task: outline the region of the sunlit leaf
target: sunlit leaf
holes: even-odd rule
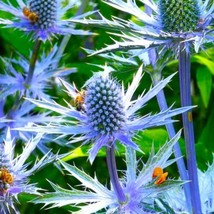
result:
[[[212,87],[212,76],[209,69],[207,67],[203,67],[201,66],[197,68],[196,79],[197,77],[197,84],[199,88],[202,99],[205,107],[206,107],[207,109],[210,98]]]

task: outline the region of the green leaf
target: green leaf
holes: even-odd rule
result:
[[[6,28],[1,31],[1,35],[6,42],[8,45],[9,43],[10,49],[11,49],[18,52],[19,53],[23,55],[27,58],[29,58],[30,51],[28,51],[32,49],[32,42],[30,41],[30,37],[32,36],[28,36],[24,33],[17,30]]]
[[[141,132],[138,132],[138,137],[135,141],[137,145],[138,144],[140,148],[144,153],[149,154],[151,150],[152,144],[154,145],[155,151],[157,151],[160,147],[160,146],[164,144],[168,138],[168,135],[166,130],[164,129],[159,128],[155,129],[145,130]]]
[[[214,121],[214,108],[209,116],[209,119],[206,125],[203,130],[201,135],[196,145],[197,157],[198,163],[201,164],[203,163],[204,164],[198,167],[201,169],[205,169],[207,166],[208,161],[210,161],[211,162],[213,157],[212,154],[213,152],[214,154],[214,137],[213,133]]]
[[[192,62],[200,63],[201,64],[207,67],[207,68],[214,76],[214,62],[210,60],[203,56],[199,55],[194,55],[196,56],[192,57]]]
[[[84,150],[80,147],[78,147],[72,151],[72,153],[63,158],[62,161],[66,162],[73,159],[81,157],[87,157],[88,155],[86,151],[82,151]]]
[[[213,145],[214,139],[213,131],[214,123],[214,109],[210,115],[209,114],[209,119],[205,127],[204,128],[200,137],[197,144],[203,143],[202,144],[210,151],[208,151],[211,155],[212,157],[212,154],[210,153],[214,152],[214,143]]]
[[[211,93],[212,87],[212,76],[209,69],[207,67],[201,66],[199,67],[198,67],[196,72],[197,84],[199,88],[202,99],[205,107],[207,108],[209,101]]]

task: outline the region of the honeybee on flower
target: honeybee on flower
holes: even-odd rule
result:
[[[51,37],[57,34],[64,35],[90,35],[91,33],[87,31],[81,30],[75,30],[75,24],[71,23],[74,17],[78,20],[80,17],[76,16],[68,19],[64,19],[64,16],[67,11],[77,5],[79,5],[80,1],[70,1],[67,5],[63,6],[62,0],[31,0],[26,3],[21,0],[15,0],[14,5],[9,1],[6,3],[0,0],[0,11],[4,11],[10,13],[14,17],[10,20],[4,19],[0,19],[0,24],[6,25],[8,27],[15,28],[23,31],[29,33],[33,33],[33,39],[39,39],[43,41],[50,40]],[[89,13],[81,15],[81,18],[94,13],[93,11]]]
[[[79,90],[75,90],[76,94],[75,98],[72,100],[72,103],[75,108],[79,111],[84,111],[85,107],[84,106],[84,102],[86,93],[85,90],[81,89],[83,90],[77,91]]]
[[[14,143],[15,139],[16,138],[12,139],[10,130],[8,130],[6,134],[5,138],[3,142],[0,141],[0,213],[19,213],[14,202],[17,201],[17,196],[21,193],[35,194],[38,195],[40,188],[37,188],[35,184],[31,184],[27,181],[31,175],[45,165],[52,162],[60,156],[57,155],[51,155],[48,153],[45,155],[31,167],[32,168],[27,169],[28,164],[26,161],[41,139],[42,135],[40,134],[36,135],[35,137],[28,141],[21,154],[16,156],[15,152],[15,148]]]
[[[26,15],[24,16],[28,18],[30,22],[35,23],[38,21],[39,17],[36,13],[31,11],[29,8],[25,7],[23,9],[23,14]]]

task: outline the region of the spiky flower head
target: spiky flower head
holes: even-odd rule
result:
[[[32,32],[35,39],[39,39],[45,41],[51,38],[54,34],[69,35],[69,34],[76,35],[87,35],[92,33],[81,30],[74,30],[75,26],[69,22],[74,18],[66,19],[64,17],[65,13],[70,9],[75,7],[75,6],[79,5],[80,1],[69,1],[66,6],[62,0],[30,0],[25,3],[24,1],[20,0],[16,0],[16,6],[14,6],[9,0],[8,3],[0,2],[0,10],[10,13],[15,17],[12,20],[0,19],[0,24],[4,24],[4,25],[22,30],[26,32]],[[82,14],[81,18],[92,13]],[[76,16],[76,20],[80,18],[79,16]]]
[[[122,94],[121,85],[120,85],[110,77],[97,76],[91,81],[87,88],[86,93],[85,99],[86,113],[89,122],[94,131],[98,132],[102,135],[111,135],[119,131],[124,131],[124,127],[126,122],[126,117],[125,113],[124,102]]]
[[[11,188],[14,182],[14,176],[12,170],[12,166],[8,157],[7,158],[7,154],[4,153],[4,148],[2,142],[0,145],[0,152],[1,150],[0,157],[0,193],[1,197],[5,192],[6,194],[7,190]]]
[[[200,11],[198,6],[198,2],[195,0],[160,0],[159,2],[159,6],[162,24],[163,26],[163,30],[170,33],[173,32],[179,33],[180,32],[189,32],[194,31],[197,27],[200,17]]]
[[[69,142],[71,143],[79,141],[83,141],[85,143],[92,142],[93,144],[92,148],[89,153],[89,159],[92,163],[99,150],[104,146],[109,146],[113,145],[118,141],[126,146],[139,150],[139,147],[133,142],[132,138],[136,130],[142,130],[153,126],[157,126],[172,122],[169,118],[174,115],[178,114],[191,108],[188,107],[173,110],[169,109],[156,115],[148,115],[144,117],[138,117],[135,113],[143,107],[145,103],[153,97],[169,82],[173,75],[164,80],[160,81],[155,87],[150,89],[146,94],[142,94],[137,100],[131,100],[134,93],[141,80],[142,74],[142,67],[140,67],[132,82],[125,92],[124,88],[125,87],[111,77],[111,72],[112,68],[105,66],[104,71],[95,73],[85,84],[85,92],[83,93],[78,91],[75,86],[73,86],[61,79],[62,86],[66,87],[68,93],[75,101],[76,105],[67,107],[61,106],[59,104],[45,100],[37,101],[39,100],[27,99],[41,107],[60,113],[63,118],[67,120],[67,124],[54,123],[54,117],[51,117],[51,123],[47,126],[41,126],[18,128],[16,129],[20,130],[47,133],[76,136]],[[74,123],[74,119],[79,122]]]

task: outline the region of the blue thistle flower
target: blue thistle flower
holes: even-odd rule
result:
[[[8,130],[4,143],[2,141],[0,144],[0,152],[1,150],[0,157],[0,213],[10,213],[11,209],[15,211],[15,213],[19,213],[15,205],[15,201],[17,201],[17,195],[21,193],[38,194],[40,189],[35,186],[35,184],[28,184],[28,178],[37,170],[38,170],[45,165],[53,161],[58,156],[52,156],[47,158],[48,154],[45,155],[42,159],[37,162],[29,169],[27,169],[28,164],[25,163],[31,153],[36,147],[40,140],[42,136],[41,134],[36,135],[35,137],[28,141],[21,154],[15,157],[14,153],[15,148],[13,140],[10,134],[10,130]]]
[[[0,86],[2,89],[0,92],[0,100],[10,95],[16,94],[16,92],[19,92],[21,98],[23,96],[34,98],[44,98],[49,99],[50,97],[45,91],[50,88],[50,84],[53,79],[57,77],[62,77],[71,73],[75,72],[75,69],[61,68],[58,69],[54,68],[54,64],[55,64],[59,61],[59,57],[56,56],[58,47],[54,46],[52,50],[47,56],[43,53],[40,61],[37,61],[33,77],[32,78],[31,82],[28,86],[25,79],[28,73],[29,61],[24,58],[23,56],[19,56],[18,60],[12,59],[2,59],[5,65],[5,74],[0,74]],[[20,69],[19,73],[14,67],[18,65]]]
[[[101,16],[102,20],[78,20],[74,21],[95,26],[111,28],[114,31],[118,31],[122,33],[110,33],[123,39],[121,42],[114,39],[115,43],[93,53],[96,54],[121,50],[125,50],[129,51],[131,55],[139,56],[143,55],[145,49],[162,46],[160,47],[172,48],[177,55],[179,50],[181,49],[180,45],[183,44],[188,51],[193,45],[196,52],[198,52],[200,48],[204,49],[204,44],[214,41],[213,30],[209,28],[213,19],[212,14],[214,10],[214,7],[211,0],[181,0],[177,1],[171,0],[161,0],[157,1],[141,0],[139,1],[152,10],[150,16],[139,7],[134,0],[127,1],[121,0],[110,0],[104,2],[114,8],[118,9],[131,15],[135,18],[136,22],[130,21],[132,20],[127,21],[114,16],[112,21]],[[135,52],[130,51],[135,49]],[[137,49],[141,49],[138,52]]]
[[[92,150],[90,150],[89,157],[91,163],[94,159],[99,150],[104,146],[112,146],[108,144],[115,144],[116,140],[139,151],[139,148],[132,140],[133,133],[138,130],[142,130],[150,127],[163,125],[172,122],[172,120],[168,118],[181,113],[191,108],[191,107],[180,108],[174,110],[168,109],[155,115],[137,116],[136,112],[142,108],[148,100],[152,98],[169,82],[173,75],[159,82],[156,86],[152,88],[144,95],[143,94],[135,100],[131,100],[132,97],[139,83],[142,76],[142,67],[140,67],[131,84],[125,93],[124,87],[115,80],[111,78],[110,73],[111,69],[106,66],[104,72],[95,73],[93,77],[85,83],[86,88],[84,96],[82,98],[75,87],[62,80],[61,79],[62,84],[67,88],[68,94],[78,101],[78,106],[72,106],[69,104],[68,108],[47,100],[40,100],[27,99],[41,107],[60,113],[65,120],[67,116],[67,125],[59,123],[53,123],[54,118],[50,119],[52,123],[45,126],[41,126],[17,128],[19,130],[58,134],[75,136],[75,139],[71,140],[70,143],[79,141],[83,141],[84,143],[93,142]],[[77,124],[73,121],[77,119]]]
[[[21,0],[17,0],[16,2],[18,6],[13,6],[8,0],[8,3],[0,2],[0,10],[10,13],[15,17],[12,20],[0,19],[0,23],[5,25],[6,27],[10,27],[22,30],[26,32],[33,32],[34,39],[38,38],[44,41],[48,40],[56,34],[67,35],[87,35],[91,33],[81,30],[76,30],[74,25],[69,22],[75,17],[68,19],[62,19],[62,18],[68,10],[74,7],[79,4],[79,1],[70,1],[66,6],[62,7],[62,0],[30,0],[25,3]],[[80,15],[79,17],[77,14],[76,19],[84,17],[90,14],[90,13]]]
[[[147,163],[143,164],[143,168],[139,170],[135,152],[131,147],[126,148],[126,171],[124,171],[124,175],[120,180],[122,187],[123,185],[124,192],[127,198],[126,202],[122,203],[118,202],[116,194],[113,189],[109,189],[100,183],[97,178],[93,178],[76,167],[62,161],[62,165],[66,171],[68,171],[70,175],[74,177],[80,181],[84,190],[78,190],[72,187],[70,190],[62,188],[51,182],[54,192],[47,193],[39,197],[32,202],[37,203],[44,203],[46,207],[51,204],[51,208],[69,205],[80,209],[71,213],[85,214],[86,213],[90,214],[103,212],[104,213],[128,213],[132,214],[147,213],[157,213],[154,205],[160,198],[164,199],[167,191],[183,184],[184,182],[179,180],[175,180],[168,178],[162,183],[158,184],[156,182],[156,178],[153,178],[153,170],[158,166],[164,169],[166,167],[172,164],[176,159],[172,159],[168,160],[172,152],[172,147],[178,140],[180,136],[179,132],[173,139],[165,143],[155,155],[153,148]]]

